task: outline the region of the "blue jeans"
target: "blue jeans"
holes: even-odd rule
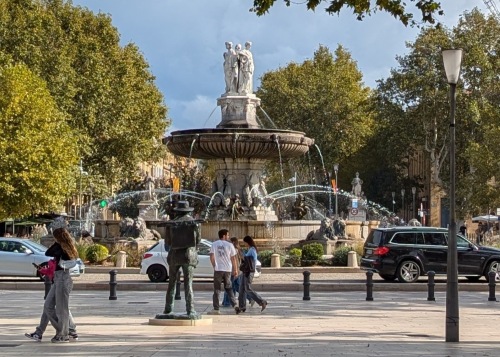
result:
[[[235,277],[232,276],[231,278],[232,290],[234,295],[236,296],[236,294],[239,290],[240,281],[239,276]],[[231,306],[231,303],[228,295],[227,292],[224,292],[224,296],[222,304],[222,306],[228,307]]]

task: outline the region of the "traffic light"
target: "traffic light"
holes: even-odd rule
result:
[[[108,205],[108,201],[104,199],[99,202],[99,206],[100,208],[104,208]]]

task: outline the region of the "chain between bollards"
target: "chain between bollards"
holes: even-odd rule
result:
[[[51,288],[52,284],[52,282],[50,278],[46,275],[44,277],[44,281],[45,291],[44,300],[45,300]]]
[[[366,301],[373,301],[373,271],[369,270],[366,273],[367,278],[366,287],[367,287],[366,292],[367,292]]]
[[[110,283],[109,281],[110,288],[110,293],[109,300],[117,300],[116,291],[117,282],[116,281],[117,270],[112,270],[109,272],[110,276]]]
[[[176,290],[174,299],[177,300],[181,300],[181,296],[180,292],[181,286],[181,282],[180,280],[181,276],[180,269],[177,273],[176,280]]]
[[[488,301],[497,301],[497,300],[495,296],[496,284],[496,279],[497,273],[492,271],[491,270],[488,274],[489,284],[489,294]]]
[[[303,296],[303,300],[310,300],[310,274],[312,274],[308,271],[304,271],[303,274],[304,278],[303,283],[304,288],[303,291],[304,295]]]
[[[428,294],[427,301],[436,301],[435,298],[435,272],[433,271],[429,271],[428,274]]]

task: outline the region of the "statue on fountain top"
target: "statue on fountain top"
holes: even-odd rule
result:
[[[361,197],[362,193],[362,186],[363,182],[359,177],[359,172],[356,172],[356,177],[352,180],[351,185],[352,183],[352,194],[353,194],[357,197]]]
[[[223,55],[224,59],[224,63],[225,85],[226,85],[225,92],[228,93],[237,93],[238,73],[238,60],[236,52],[232,47],[233,46],[232,42],[227,42],[225,43],[227,51]]]
[[[225,42],[227,51],[223,53],[224,60],[223,69],[224,67],[225,83],[225,95],[240,95],[245,96],[253,94],[253,81],[254,65],[253,56],[250,50],[252,43],[247,41],[243,50],[241,44],[237,44],[233,50],[232,46],[232,42]]]

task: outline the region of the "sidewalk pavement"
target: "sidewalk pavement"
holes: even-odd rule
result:
[[[80,340],[69,344],[54,344],[49,341],[55,331],[49,326],[41,344],[23,337],[25,332],[33,332],[42,310],[43,296],[40,291],[22,291],[2,290],[0,296],[3,303],[0,307],[0,357],[37,356],[155,357],[170,356],[355,356],[498,356],[500,345],[497,328],[500,323],[497,302],[488,302],[488,294],[479,292],[460,292],[460,343],[444,343],[445,327],[445,293],[436,293],[436,302],[428,302],[424,292],[380,292],[374,296],[374,301],[367,302],[364,295],[357,292],[313,292],[310,301],[304,301],[298,292],[262,292],[262,297],[270,303],[262,314],[257,306],[237,316],[232,309],[222,309],[222,314],[213,317],[213,324],[208,326],[170,327],[149,325],[148,320],[163,311],[165,292],[129,291],[119,295],[117,300],[111,301],[105,291],[74,291],[71,295],[70,306],[77,323]],[[200,314],[211,310],[212,293],[207,291],[195,292],[196,309]],[[175,311],[184,312],[184,296],[181,301],[176,301]]]

